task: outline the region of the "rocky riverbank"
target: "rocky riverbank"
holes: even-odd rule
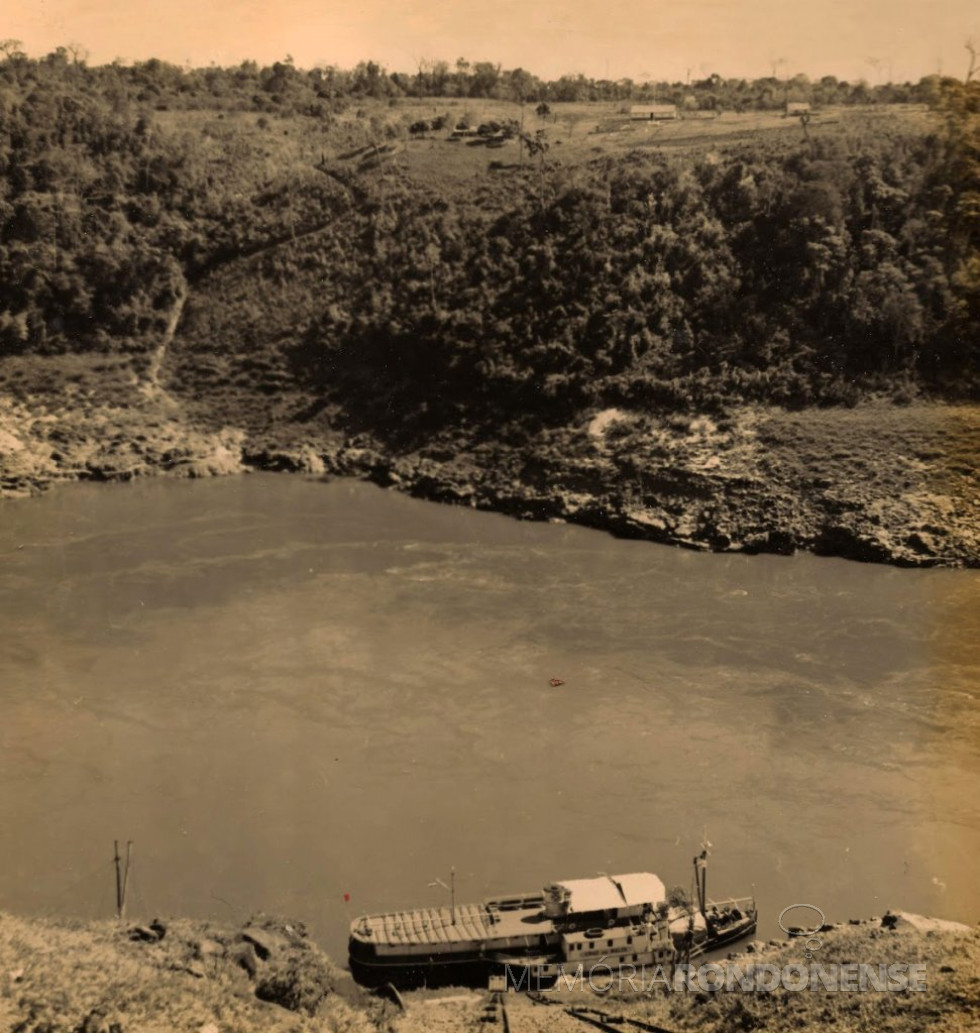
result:
[[[694,971],[668,991],[662,982],[651,991],[657,972],[599,970],[592,980],[567,980],[555,989],[537,997],[509,994],[493,1010],[486,993],[450,991],[407,995],[408,1010],[393,1024],[394,1033],[427,1033],[434,1029],[455,1033],[471,1030],[505,1010],[509,1029],[525,1033],[575,1033],[586,1029],[659,1030],[669,1033],[730,1033],[734,1030],[788,1033],[833,1029],[839,1033],[918,1033],[926,1028],[961,1033],[980,1029],[980,932],[967,926],[892,911],[883,917],[826,926],[806,959],[802,939],[755,942],[722,962],[693,962]],[[868,970],[876,977],[882,964],[895,975],[891,990],[870,988]],[[826,981],[817,989],[799,983],[803,965],[809,978],[811,964],[819,967]],[[738,978],[773,987],[759,991],[744,989],[733,982]],[[914,970],[916,990],[898,987],[904,975]],[[735,969],[732,988],[702,989],[700,982],[717,987]],[[826,989],[839,981],[852,989]],[[866,966],[862,989],[861,965]]]
[[[369,1033],[378,1030],[406,1033],[469,1031],[500,1012],[483,991],[404,994],[405,1011],[361,990],[308,938],[301,923],[259,916],[241,926],[179,919],[136,924],[102,921],[24,919],[0,913],[0,1027],[19,1033],[134,1033],[138,1031],[183,1030],[206,1033],[266,1031]],[[609,992],[596,993],[585,984],[560,988],[542,1004],[522,995],[506,995],[509,1025],[514,1031],[586,1029],[568,1010],[577,1010],[622,1028],[652,1028],[701,1033],[763,1029],[769,1033],[832,1028],[840,1032],[915,1033],[928,1028],[960,1033],[980,1028],[980,931],[958,924],[893,911],[884,917],[824,928],[811,958],[829,972],[843,965],[896,966],[904,972],[914,964],[923,990],[791,989],[704,991],[699,984],[671,991],[643,989],[618,974]],[[802,939],[752,943],[729,959],[745,973],[762,964],[779,969],[804,962]],[[595,980],[605,991],[609,974]]]
[[[368,1033],[385,1026],[385,1004],[363,992],[308,938],[301,924],[258,916],[242,926],[184,920],[155,921],[143,926],[116,922],[26,919],[0,913],[0,1028],[21,1033],[130,1033],[145,1030],[185,1030],[197,1033],[222,1033],[227,1030],[300,1033],[331,1030]]]
[[[566,520],[625,536],[704,550],[789,553],[799,550],[906,566],[980,566],[980,407],[922,403],[906,406],[870,402],[851,409],[811,409],[793,413],[774,408],[742,407],[721,418],[612,411],[584,414],[579,423],[545,431],[435,438],[414,449],[392,446],[366,434],[347,433],[323,422],[265,421],[195,416],[168,394],[141,391],[131,385],[117,397],[81,393],[16,397],[0,394],[0,497],[29,496],[64,480],[124,480],[156,474],[197,477],[266,469],[363,478],[423,498],[503,512],[525,519]]]

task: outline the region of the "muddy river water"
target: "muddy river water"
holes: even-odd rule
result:
[[[114,904],[112,840],[135,842],[128,908],[136,917],[175,914],[238,919],[262,911],[299,917],[330,952],[342,958],[349,918],[367,910],[449,902],[437,880],[455,866],[458,900],[536,888],[554,879],[647,869],[684,886],[705,827],[712,846],[709,893],[757,893],[763,936],[775,934],[778,911],[795,902],[815,903],[833,920],[901,907],[974,923],[980,918],[980,610],[977,572],[903,570],[825,558],[703,555],[562,525],[534,524],[415,500],[365,484],[269,474],[200,482],[158,480],[123,486],[74,485],[37,499],[0,504],[0,909],[27,914],[111,915]]]

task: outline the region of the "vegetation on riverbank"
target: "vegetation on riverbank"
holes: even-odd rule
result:
[[[0,488],[18,494],[66,476],[122,478],[162,469],[196,474],[265,466],[354,473],[415,491],[538,516],[564,517],[660,540],[717,548],[806,548],[909,563],[977,563],[975,409],[980,328],[979,85],[931,78],[893,98],[929,107],[868,107],[847,91],[811,88],[807,99],[835,104],[804,126],[772,114],[772,93],[710,82],[671,127],[635,126],[621,115],[622,97],[589,103],[508,73],[489,87],[473,68],[443,81],[444,97],[421,71],[414,85],[369,69],[330,79],[283,67],[184,73],[159,63],[91,70],[62,52],[36,62],[11,51],[0,67]],[[512,125],[511,139],[447,139],[456,121]],[[740,114],[703,101],[709,86]],[[617,414],[600,437],[587,429],[610,412]]]
[[[21,1033],[131,1033],[138,1030],[249,1031],[336,1031],[368,1033],[384,1025],[385,1005],[363,992],[307,938],[302,925],[259,917],[242,927],[184,920],[154,922],[153,927],[131,926],[108,920],[95,922],[33,920],[0,914],[0,1026]]]
[[[486,993],[407,994],[405,1013],[358,989],[305,935],[300,923],[258,918],[241,927],[181,919],[134,927],[113,921],[31,920],[0,914],[0,1024],[17,1033],[123,1033],[179,1029],[210,1033],[288,1030],[368,1033],[381,1028],[403,1033],[439,1028],[448,1031],[475,1029],[487,1005]],[[523,1031],[585,1028],[563,1010],[577,1005],[690,1033],[764,1029],[769,1033],[832,1027],[846,1033],[872,1029],[879,1033],[909,1033],[930,1027],[960,1033],[980,1028],[980,939],[976,929],[911,916],[868,921],[823,931],[813,961],[829,967],[848,964],[924,966],[924,992],[720,991],[634,992],[639,976],[601,997],[580,986],[572,993],[560,987],[550,1008],[510,994],[506,1002],[512,1029]],[[744,972],[751,964],[790,965],[803,961],[801,941],[758,943],[734,959]],[[601,987],[610,979],[603,971],[594,982]]]

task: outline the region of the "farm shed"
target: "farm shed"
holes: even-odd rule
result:
[[[630,109],[630,120],[648,120],[652,121],[671,120],[678,118],[678,114],[676,106],[672,104],[651,104],[647,105],[633,105]]]

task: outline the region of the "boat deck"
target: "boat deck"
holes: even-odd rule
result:
[[[464,904],[456,907],[454,923],[452,909],[448,907],[418,909],[365,916],[352,924],[352,934],[360,940],[378,945],[399,946],[426,944],[449,944],[482,943],[490,939],[497,940],[546,935],[554,932],[554,924],[543,916],[539,908],[533,908],[490,913],[483,904]]]

